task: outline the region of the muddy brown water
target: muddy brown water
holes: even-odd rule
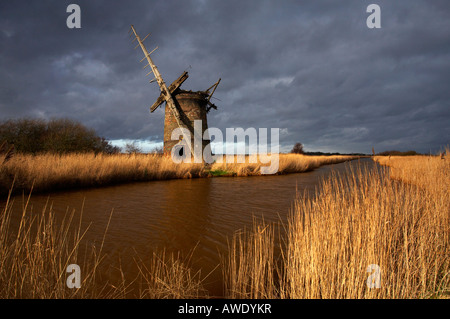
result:
[[[254,219],[270,222],[285,221],[291,209],[297,192],[313,194],[323,179],[328,177],[332,171],[345,175],[350,167],[354,167],[360,162],[369,167],[375,165],[369,158],[343,163],[323,166],[310,172],[277,176],[229,177],[143,182],[102,188],[60,192],[50,194],[32,195],[29,209],[35,212],[40,212],[46,203],[51,204],[55,214],[63,216],[67,211],[75,210],[75,215],[82,213],[83,228],[90,226],[84,240],[100,247],[110,215],[112,216],[103,247],[105,259],[103,264],[110,268],[104,280],[115,281],[119,273],[110,270],[116,268],[120,265],[127,278],[134,278],[137,273],[134,260],[138,257],[145,262],[150,260],[153,252],[165,249],[167,253],[179,253],[182,258],[189,258],[193,270],[201,269],[202,275],[211,274],[203,281],[211,296],[223,296],[222,270],[218,266],[220,262],[220,256],[226,253],[228,245],[236,231],[252,228]],[[14,199],[14,212],[18,217],[22,208],[23,198],[17,195]],[[4,206],[3,198],[0,207]]]

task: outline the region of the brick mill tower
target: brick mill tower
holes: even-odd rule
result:
[[[147,75],[153,74],[155,78],[149,82],[157,82],[161,91],[160,95],[154,104],[149,108],[152,113],[161,105],[166,102],[165,112],[164,133],[164,155],[170,155],[174,146],[180,142],[180,140],[171,140],[172,131],[177,128],[184,128],[189,130],[191,138],[191,143],[187,143],[193,157],[194,152],[193,148],[194,144],[194,121],[201,120],[202,124],[201,136],[202,140],[202,152],[209,143],[209,138],[202,138],[206,129],[208,128],[207,121],[207,113],[213,108],[218,109],[210,100],[220,82],[220,79],[213,85],[205,91],[187,91],[179,89],[181,85],[188,77],[188,72],[185,72],[169,86],[166,85],[157,68],[153,62],[150,56],[158,47],[149,53],[143,43],[148,36],[141,40],[132,24],[130,31],[135,35],[133,42],[137,39],[138,45],[134,48],[141,47],[145,57],[140,62],[146,60],[147,64],[143,68],[151,67]]]

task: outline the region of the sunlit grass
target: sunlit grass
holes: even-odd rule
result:
[[[260,168],[269,164],[255,163],[234,163],[222,164],[216,163],[209,165],[194,163],[174,163],[170,157],[152,154],[113,155],[97,154],[80,154],[58,155],[53,154],[31,155],[17,154],[7,162],[0,165],[0,194],[7,194],[15,179],[15,190],[23,190],[27,192],[33,187],[35,192],[60,190],[58,189],[98,187],[130,182],[204,177],[213,176],[238,176],[261,175]],[[342,162],[354,158],[342,156],[308,156],[289,154],[280,154],[279,174],[309,171],[325,164]],[[225,174],[219,172],[228,172]]]
[[[450,226],[449,213],[450,197],[448,185],[450,179],[449,162],[438,157],[422,157],[391,159],[390,165],[398,170],[392,170],[390,179],[388,168],[378,170],[356,169],[343,177],[335,175],[324,181],[314,198],[298,198],[287,224],[285,236],[280,243],[274,240],[272,225],[261,225],[245,236],[239,234],[233,239],[228,259],[224,260],[227,285],[227,296],[233,298],[429,298],[437,296],[444,296],[450,292]],[[367,288],[368,265],[378,265],[381,270],[381,288]],[[277,248],[282,251],[278,257],[272,252]]]

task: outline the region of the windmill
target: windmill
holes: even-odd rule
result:
[[[151,58],[151,54],[159,48],[157,47],[150,52],[145,48],[144,42],[150,34],[141,39],[135,29],[132,24],[129,32],[131,37],[134,33],[135,37],[132,42],[137,41],[138,43],[135,48],[141,47],[145,57],[139,62],[148,61],[144,68],[150,67],[150,71],[146,76],[153,74],[154,78],[148,82],[157,82],[161,91],[160,95],[156,101],[150,108],[150,112],[153,112],[165,102],[166,104],[165,110],[164,133],[164,154],[169,155],[172,153],[172,148],[179,144],[180,140],[172,140],[171,136],[174,129],[179,128],[189,130],[191,139],[190,143],[185,143],[189,149],[191,155],[195,153],[192,148],[195,135],[194,126],[194,121],[201,120],[202,125],[201,132],[202,136],[197,138],[202,139],[202,152],[209,143],[209,138],[205,138],[204,133],[208,127],[207,124],[207,113],[212,109],[218,109],[210,100],[220,82],[221,78],[207,90],[197,92],[181,90],[180,87],[188,77],[188,72],[184,71],[171,85],[167,86],[162,77],[159,71]]]

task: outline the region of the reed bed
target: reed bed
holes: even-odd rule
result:
[[[41,212],[34,212],[29,205],[29,198],[25,201],[21,216],[14,216],[12,207],[15,203],[8,197],[7,203],[0,213],[0,299],[79,299],[156,298],[161,299],[172,298],[205,298],[207,295],[200,279],[200,273],[194,273],[189,266],[190,261],[164,252],[155,252],[147,265],[138,256],[135,261],[140,273],[135,278],[131,278],[122,272],[119,261],[119,279],[104,279],[104,273],[108,266],[103,262],[107,252],[102,251],[109,223],[106,228],[101,243],[84,242],[84,238],[90,227],[81,228],[82,214],[75,217],[75,211],[67,212],[62,218],[58,217],[51,206],[44,207]],[[72,264],[79,265],[81,272],[81,284],[79,288],[68,288],[67,281],[69,274],[66,268]]]
[[[359,156],[311,156],[299,154],[279,154],[278,172],[275,174],[286,174],[306,172],[313,170],[323,165],[335,164],[359,158]],[[232,175],[237,176],[250,176],[261,175],[261,167],[268,166],[270,165],[266,163],[271,158],[269,153],[269,159],[265,159],[263,164],[258,156],[256,159],[256,163],[251,163],[248,156],[245,157],[245,163],[239,163],[237,155],[234,158],[234,163],[214,163],[209,169],[213,171],[217,170],[218,171],[228,172]]]
[[[447,189],[448,191],[450,184],[450,180],[442,177],[448,177],[450,165],[450,158],[447,156],[406,156],[377,156],[373,159],[381,165],[390,167],[390,177],[400,181],[420,186],[434,193]],[[449,150],[445,153],[449,155]]]
[[[370,170],[364,167],[351,171],[344,177],[335,175],[324,181],[314,198],[305,198],[299,195],[287,223],[285,236],[278,243],[269,229],[275,225],[262,225],[245,236],[238,234],[230,246],[230,254],[224,261],[227,284],[227,297],[235,298],[426,298],[447,296],[450,292],[450,223],[449,208],[450,200],[448,184],[450,180],[448,162],[437,157],[416,157],[391,161],[392,167],[397,167],[400,173],[393,172],[390,179],[388,168]],[[380,267],[380,288],[370,288],[367,283],[373,267]],[[277,247],[282,252],[277,255],[272,253]]]
[[[270,224],[264,224],[264,222],[254,220],[252,231],[241,231],[236,233],[229,245],[229,255],[226,257],[222,256],[223,260],[223,273],[225,290],[227,298],[248,299],[270,299],[277,295],[277,289],[276,285],[277,277],[277,266],[275,254],[275,227]]]
[[[225,175],[240,176],[260,175],[260,167],[267,165],[259,162],[255,164],[248,163],[224,164],[215,163],[211,165],[192,163],[174,163],[171,158],[153,154],[112,155],[98,154],[79,154],[59,155],[53,154],[31,155],[17,154],[8,161],[0,165],[0,194],[6,195],[14,181],[15,190],[29,192],[33,186],[34,192],[51,191],[72,188],[81,188],[107,186],[121,183],[156,180],[205,177],[212,176],[214,171],[223,170]],[[336,163],[352,159],[356,157],[336,156],[308,156],[289,154],[280,154],[280,166],[279,173],[291,173],[308,171],[325,164]]]
[[[137,278],[139,289],[138,298],[145,299],[191,299],[208,298],[208,292],[203,286],[204,278],[201,277],[201,271],[194,272],[190,266],[190,258],[183,258],[178,255],[173,254],[167,255],[165,251],[153,253],[153,257],[149,264],[144,263],[139,257],[135,260],[140,273]]]

